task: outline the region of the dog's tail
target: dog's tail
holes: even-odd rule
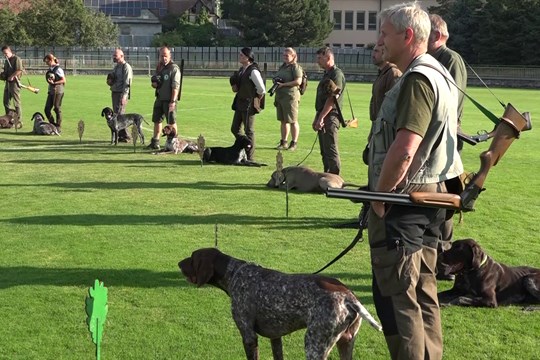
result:
[[[382,327],[377,321],[361,303],[362,302],[358,301],[357,302],[353,304],[349,304],[354,308],[350,310],[352,310],[356,312],[374,328],[379,331],[382,331]]]

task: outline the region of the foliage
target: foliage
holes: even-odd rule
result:
[[[461,54],[467,62],[476,64],[507,65],[540,65],[540,42],[537,35],[540,28],[538,21],[540,17],[540,0],[534,0],[438,0],[439,6],[431,7],[430,11],[441,15],[447,22],[450,34],[448,45]]]
[[[223,2],[223,10],[227,17],[232,20],[243,33],[245,43],[251,46],[320,46],[332,30],[332,24],[329,18],[329,4],[327,0],[227,0]]]
[[[218,37],[217,30],[213,24],[209,22],[202,24],[195,24],[187,22],[181,22],[179,21],[174,30],[155,35],[152,42],[154,46],[160,46],[166,44],[170,46],[218,46]]]
[[[102,13],[98,13],[84,6],[82,1],[74,0],[57,1],[53,0],[32,0],[31,6],[23,10],[19,14],[15,14],[5,9],[0,10],[0,19],[3,25],[0,34],[4,41],[13,45],[56,46],[81,46],[85,47],[98,46],[113,46],[117,44],[118,28]]]

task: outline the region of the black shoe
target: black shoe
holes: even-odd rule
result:
[[[297,142],[293,141],[291,141],[288,147],[288,150],[291,151],[295,151],[297,147]]]
[[[159,139],[151,139],[151,143],[146,147],[146,149],[151,150],[160,150]]]
[[[287,141],[285,140],[280,140],[280,143],[274,148],[277,150],[287,150],[288,146],[287,145]]]

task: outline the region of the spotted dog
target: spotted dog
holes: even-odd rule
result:
[[[162,130],[162,134],[166,137],[166,140],[164,148],[154,154],[160,155],[167,154],[190,153],[194,153],[198,152],[198,145],[192,142],[182,139],[178,137],[174,126],[170,125],[165,125]]]
[[[241,334],[247,359],[258,359],[257,335],[271,338],[272,351],[275,360],[283,359],[281,337],[300,329],[307,328],[305,339],[306,359],[326,359],[336,343],[341,360],[352,359],[354,341],[363,318],[379,331],[383,329],[359,301],[351,290],[336,279],[313,274],[286,274],[231,257],[214,248],[198,249],[189,257],[178,263],[179,268],[188,281],[199,286],[209,284],[221,289],[230,296],[233,318]]]
[[[144,135],[142,129],[142,123],[143,121],[147,123],[144,119],[142,115],[134,113],[124,114],[115,114],[111,108],[106,107],[102,109],[101,116],[105,118],[109,127],[111,131],[111,144],[117,145],[119,139],[118,135],[119,131],[123,129],[127,129],[130,125],[136,126],[139,136],[141,140],[141,144],[144,144]]]
[[[33,129],[32,133],[38,135],[60,135],[56,126],[50,123],[45,121],[44,116],[39,111],[33,114],[31,119],[33,122]]]

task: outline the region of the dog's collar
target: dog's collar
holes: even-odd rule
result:
[[[484,254],[484,256],[479,266],[479,268],[481,268],[486,264],[488,259],[488,255]]]

